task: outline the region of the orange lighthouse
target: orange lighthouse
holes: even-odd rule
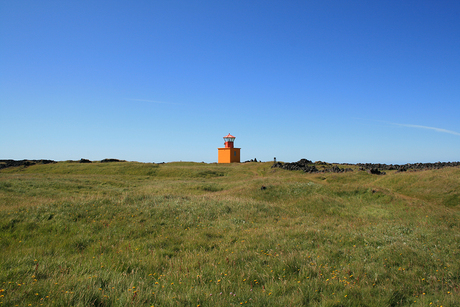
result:
[[[228,135],[223,137],[224,139],[224,143],[225,147],[223,148],[218,148],[218,163],[231,163],[235,162],[239,163],[240,161],[240,148],[234,148],[234,143],[235,137],[233,136],[229,133]]]

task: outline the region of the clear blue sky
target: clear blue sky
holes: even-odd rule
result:
[[[217,162],[217,148],[224,146],[222,137],[230,133],[236,137],[235,146],[241,148],[241,159],[296,161],[302,158],[332,162],[375,162],[390,163],[460,161],[460,1],[173,1],[46,1],[0,1],[0,159],[44,159],[65,160],[114,158],[145,162],[194,161]]]

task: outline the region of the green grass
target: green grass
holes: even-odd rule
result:
[[[459,204],[460,168],[401,173],[389,172],[384,176],[369,175],[365,172],[310,174],[270,168],[270,163],[253,163],[225,165],[194,163],[145,164],[132,162],[84,164],[62,162],[55,164],[5,169],[0,174],[0,306],[149,306],[445,306],[459,306],[460,266]]]

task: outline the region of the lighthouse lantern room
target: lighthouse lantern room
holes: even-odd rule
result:
[[[225,143],[224,141],[225,148],[234,148],[234,143],[235,137],[229,134],[228,135],[224,137],[224,139]]]
[[[228,135],[223,137],[224,139],[224,148],[218,148],[218,163],[231,163],[235,162],[239,163],[240,161],[240,148],[234,148],[234,143],[235,137],[233,136],[229,133]]]

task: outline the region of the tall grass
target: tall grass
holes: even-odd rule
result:
[[[458,306],[460,274],[459,243],[459,209],[455,201],[460,181],[459,168],[376,176],[357,171],[341,174],[308,174],[270,169],[270,164],[256,163],[228,165],[214,165],[195,163],[176,163],[157,165],[124,162],[100,164],[62,163],[4,170],[0,174],[0,304],[4,306],[229,306]]]

